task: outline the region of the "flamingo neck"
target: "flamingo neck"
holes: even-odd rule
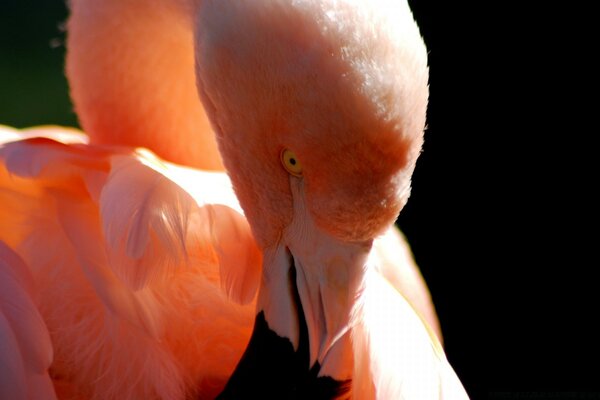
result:
[[[217,170],[223,169],[215,138],[197,93],[195,71],[193,27],[196,1],[186,0],[160,0],[149,3],[143,0],[116,0],[94,1],[72,0],[68,26],[66,70],[71,90],[71,96],[81,124],[93,143],[146,147],[169,161],[198,168]]]

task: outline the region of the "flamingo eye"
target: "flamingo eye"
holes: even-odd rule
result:
[[[295,153],[288,149],[284,149],[281,153],[280,157],[282,164],[287,171],[291,174],[297,177],[302,176],[302,165],[296,156]]]

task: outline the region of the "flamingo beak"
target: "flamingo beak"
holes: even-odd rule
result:
[[[351,316],[360,280],[365,266],[370,246],[343,243],[335,240],[318,230],[306,229],[306,218],[301,221],[306,234],[292,234],[276,247],[265,251],[263,273],[257,305],[257,313],[253,334],[242,358],[219,399],[248,398],[336,398],[348,392],[353,368],[350,336]]]
[[[330,377],[319,376],[321,365],[317,362],[311,365],[310,358],[309,329],[298,286],[298,270],[289,248],[283,248],[276,256],[277,265],[272,264],[270,269],[273,274],[264,276],[259,297],[259,306],[251,339],[235,371],[218,399],[271,398],[334,398],[346,391],[347,383],[338,381]]]

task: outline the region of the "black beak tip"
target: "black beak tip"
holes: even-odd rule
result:
[[[254,330],[249,343],[236,369],[230,378],[226,386],[217,399],[284,399],[295,400],[306,399],[323,400],[348,398],[351,385],[351,381],[338,381],[330,377],[317,376],[321,366],[317,363],[310,368],[309,359],[308,332],[296,284],[296,272],[293,262],[289,272],[290,283],[294,297],[300,330],[298,350],[294,350],[293,344],[288,338],[280,336],[270,328],[263,311],[259,312],[255,320]]]

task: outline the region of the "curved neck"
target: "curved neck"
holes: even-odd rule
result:
[[[149,2],[144,0],[71,0],[71,13],[68,23],[66,70],[71,90],[71,96],[82,126],[94,143],[146,147],[169,161],[204,169],[223,170],[222,162],[213,133],[197,93],[194,63],[193,34],[194,0],[157,0]]]

